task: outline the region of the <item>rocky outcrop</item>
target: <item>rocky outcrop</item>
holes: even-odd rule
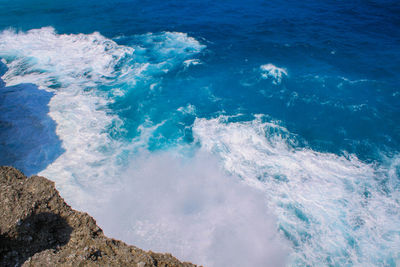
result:
[[[189,263],[182,263],[171,255],[144,251],[138,248],[104,236],[103,231],[96,225],[96,221],[86,213],[76,211],[66,204],[55,188],[54,183],[43,177],[38,176],[26,177],[19,171],[11,167],[0,167],[0,266],[136,266],[140,267],[151,266],[196,266]]]

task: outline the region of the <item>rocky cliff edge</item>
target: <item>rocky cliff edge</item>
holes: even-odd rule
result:
[[[75,211],[61,198],[52,181],[40,176],[33,176],[28,178],[19,171],[11,167],[0,167],[0,266],[136,266],[140,267],[155,266],[170,267],[177,266],[196,266],[190,263],[181,262],[169,254],[163,254],[151,252],[146,252],[134,246],[130,246],[120,241],[106,237],[101,229],[96,225],[96,221],[86,213]]]

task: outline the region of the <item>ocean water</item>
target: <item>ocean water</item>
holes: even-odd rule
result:
[[[92,214],[106,234],[148,250],[171,253],[181,259],[208,266],[400,266],[400,4],[396,1],[234,1],[164,1],[104,0],[92,1],[0,0],[0,164],[15,166],[29,175],[38,173],[53,180],[62,196],[72,207]]]

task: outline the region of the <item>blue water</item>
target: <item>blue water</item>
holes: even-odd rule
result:
[[[88,204],[91,198],[109,187],[126,188],[121,172],[142,158],[170,152],[184,161],[205,153],[215,161],[222,173],[264,193],[266,205],[274,218],[274,231],[282,240],[285,253],[280,254],[287,266],[397,266],[400,260],[400,156],[400,4],[396,1],[202,1],[46,1],[0,0],[0,52],[2,81],[0,85],[0,164],[14,165],[28,174],[41,173],[56,181],[61,194],[77,208],[98,214],[100,224],[108,211],[100,212]],[[194,256],[190,252],[167,245],[161,248],[191,260],[204,259],[205,264],[218,266],[229,252],[214,255],[204,251]],[[113,233],[115,228],[104,219],[104,230]],[[164,165],[157,160],[150,160],[154,169]],[[134,234],[124,240],[135,242],[139,237]],[[259,218],[248,218],[249,226]],[[272,265],[261,260],[256,265]],[[221,241],[216,247],[227,245]]]

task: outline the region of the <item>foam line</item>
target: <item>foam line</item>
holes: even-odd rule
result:
[[[320,153],[307,148],[295,149],[293,138],[286,129],[274,123],[264,122],[262,116],[248,122],[230,122],[228,117],[222,116],[214,119],[196,119],[193,129],[194,134],[204,150],[218,156],[226,171],[239,176],[247,183],[264,191],[279,221],[281,231],[292,243],[296,250],[292,256],[291,264],[300,266],[326,264],[339,265],[354,264],[359,266],[387,264],[399,259],[400,239],[399,227],[400,195],[398,189],[398,174],[393,171],[393,165],[398,166],[398,160],[392,159],[390,168],[363,163],[353,155],[341,156],[328,153]]]
[[[115,177],[119,172],[122,154],[129,149],[127,144],[110,136],[110,132],[119,132],[123,123],[107,106],[114,101],[112,97],[121,97],[129,90],[133,90],[137,81],[141,80],[154,82],[157,77],[177,67],[204,48],[199,42],[183,33],[164,32],[155,34],[150,33],[135,37],[140,43],[130,46],[120,45],[96,32],[91,34],[58,34],[52,26],[23,32],[7,30],[0,33],[0,56],[9,68],[2,78],[8,86],[24,83],[31,83],[54,94],[49,103],[49,115],[56,123],[56,133],[62,141],[62,148],[66,151],[59,158],[40,173],[56,181],[58,188],[69,203],[78,208],[87,208],[87,196],[96,192],[96,187],[100,188],[114,182]],[[149,62],[149,56],[159,59],[155,62]],[[151,55],[146,54],[148,50]]]

